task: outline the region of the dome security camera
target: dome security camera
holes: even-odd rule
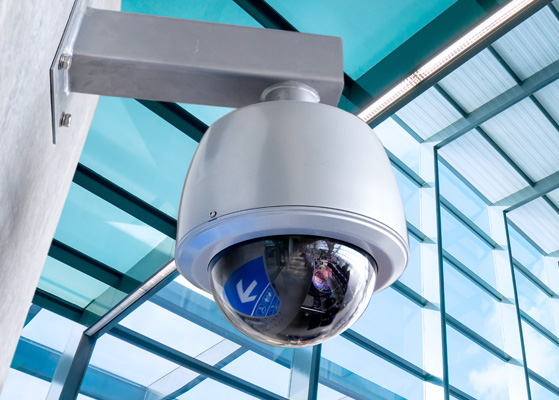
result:
[[[216,121],[206,132],[194,156],[186,179],[179,210],[176,260],[179,271],[194,285],[213,294],[218,306],[227,319],[242,333],[262,343],[283,347],[300,347],[318,344],[343,332],[363,313],[373,292],[380,291],[395,282],[405,269],[409,255],[408,235],[403,207],[391,166],[383,146],[366,123],[341,109],[318,103],[318,95],[310,87],[297,83],[274,85],[263,93],[264,102],[238,109]]]

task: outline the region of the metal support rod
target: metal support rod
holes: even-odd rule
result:
[[[71,91],[85,93],[152,100],[239,107],[257,103],[266,88],[283,81],[299,81],[315,89],[324,103],[337,106],[343,87],[342,43],[341,38],[187,20],[110,11],[88,8],[85,12],[73,49],[72,61],[69,71]]]
[[[74,356],[61,391],[59,399],[62,400],[72,400],[76,399],[89,364],[90,359],[94,349],[96,339],[86,335],[82,334],[80,341]]]

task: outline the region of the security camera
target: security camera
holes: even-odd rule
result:
[[[369,126],[355,116],[340,109],[317,102],[319,96],[310,88],[299,83],[278,85],[263,93],[263,102],[238,109],[216,121],[205,134],[194,156],[186,179],[179,210],[176,255],[178,270],[195,286],[212,293],[219,308],[232,325],[247,336],[263,343],[283,347],[300,347],[318,344],[341,333],[357,320],[367,307],[372,294],[391,285],[404,271],[410,256],[405,215],[393,172],[384,148]]]

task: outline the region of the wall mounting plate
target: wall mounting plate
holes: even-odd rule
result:
[[[73,96],[69,83],[69,69],[71,66],[71,58],[73,51],[73,47],[84,15],[87,8],[93,5],[93,0],[76,0],[73,6],[61,40],[50,68],[50,87],[51,105],[52,135],[53,143],[56,144],[56,139],[60,129],[64,129],[68,126],[64,124],[64,119],[68,120],[68,117],[63,118],[63,115],[69,115],[79,110],[73,110],[73,106],[72,102]],[[60,64],[62,55],[70,57],[68,68],[63,68]]]

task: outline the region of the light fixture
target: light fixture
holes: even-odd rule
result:
[[[538,0],[511,0],[506,4],[447,47],[402,81],[397,84],[383,95],[357,114],[359,118],[368,123],[385,110],[405,96],[422,82],[438,73],[447,66],[504,25]]]

